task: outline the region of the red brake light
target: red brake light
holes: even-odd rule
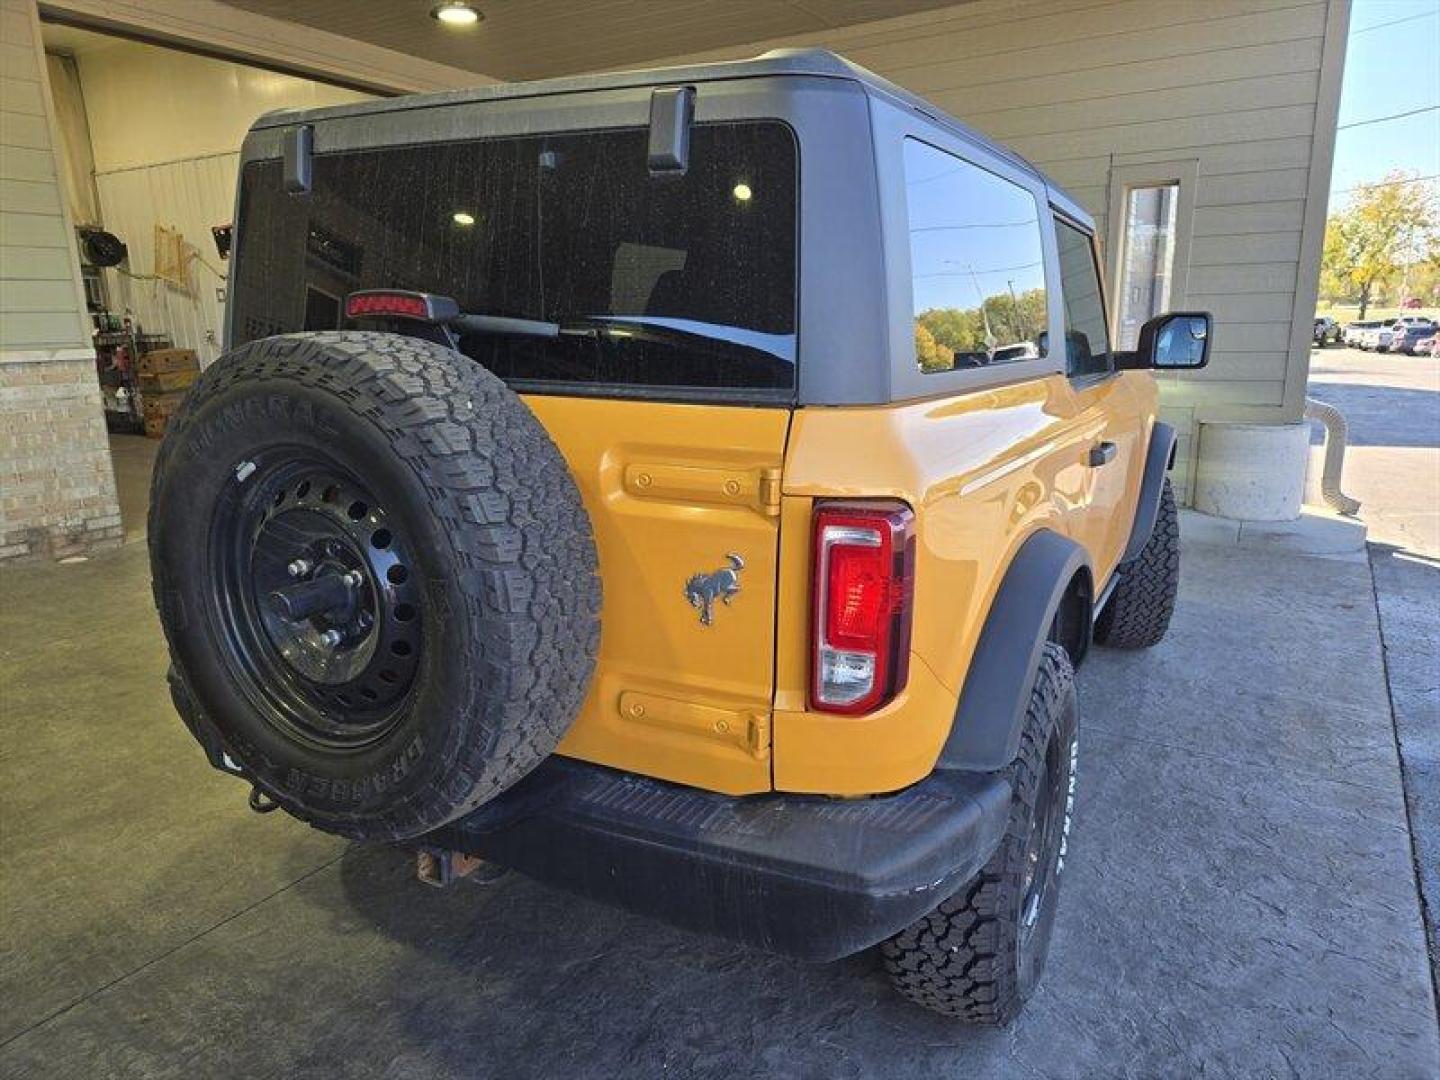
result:
[[[430,297],[424,293],[376,290],[351,293],[346,300],[345,313],[350,318],[381,316],[401,317],[428,320],[434,319],[435,315]]]
[[[814,535],[811,705],[816,710],[851,715],[869,712],[893,698],[904,687],[908,674],[914,559],[913,511],[899,503],[837,503],[820,503],[814,516]]]

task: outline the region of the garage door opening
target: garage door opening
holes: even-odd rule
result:
[[[228,250],[240,145],[253,119],[269,110],[317,107],[363,100],[370,95],[328,83],[62,24],[44,23],[41,29],[63,167],[63,191],[75,229],[73,244],[78,257],[125,534],[130,538],[143,531],[150,467],[164,426],[196,374],[219,356],[228,286]]]

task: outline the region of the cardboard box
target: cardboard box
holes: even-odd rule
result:
[[[143,393],[147,395],[182,390],[189,387],[196,379],[199,373],[198,369],[183,369],[185,370],[165,371],[154,373],[141,373],[137,380]]]
[[[155,350],[141,354],[136,361],[136,370],[139,375],[150,375],[199,369],[197,353],[190,349],[172,349]]]
[[[162,416],[152,417],[147,415],[144,421],[144,432],[146,436],[153,438],[159,438],[163,437],[168,419],[166,416]]]

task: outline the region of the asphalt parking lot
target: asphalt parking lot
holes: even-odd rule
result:
[[[1436,579],[1433,563],[1416,559],[1377,604],[1378,562],[1187,545],[1180,607],[1169,639],[1150,653],[1096,652],[1081,674],[1082,724],[1078,812],[1049,973],[1026,1014],[1006,1032],[975,1031],[916,1010],[894,997],[869,953],[832,965],[808,965],[665,928],[516,878],[437,891],[416,883],[403,853],[346,844],[283,817],[250,814],[242,787],[207,768],[165,699],[165,652],[150,603],[144,545],[136,542],[85,563],[9,569],[0,580],[0,747],[0,1075],[20,1077],[856,1076],[1440,1076],[1440,1042],[1396,738],[1387,663],[1382,627],[1427,620],[1411,600]],[[144,478],[146,443],[121,447],[121,475]],[[1427,724],[1425,690],[1415,688],[1416,730]],[[144,496],[124,494],[132,534]]]

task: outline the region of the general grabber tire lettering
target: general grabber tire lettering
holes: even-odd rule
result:
[[[1116,648],[1133,649],[1153,646],[1164,638],[1173,614],[1178,590],[1180,567],[1180,541],[1178,513],[1171,484],[1168,477],[1164,482],[1155,525],[1149,540],[1136,558],[1118,568],[1119,581],[1096,623],[1094,637],[1099,644]]]
[[[1078,718],[1073,671],[1066,651],[1056,644],[1046,644],[1027,708],[1018,756],[1006,772],[1013,792],[1006,832],[993,856],[970,883],[926,916],[881,945],[884,967],[899,992],[922,1007],[972,1023],[1003,1026],[1016,1016],[1039,982],[1047,954],[1057,907],[1060,879],[1073,808]]]
[[[318,828],[352,838],[389,841],[420,835],[481,805],[519,780],[557,747],[587,692],[599,643],[600,587],[591,525],[564,459],[525,404],[484,368],[436,343],[385,333],[324,332],[273,337],[243,345],[205,370],[170,423],[152,479],[149,540],[155,600],[172,655],[177,705],[194,733],[217,734],[223,750],[264,793]]]

